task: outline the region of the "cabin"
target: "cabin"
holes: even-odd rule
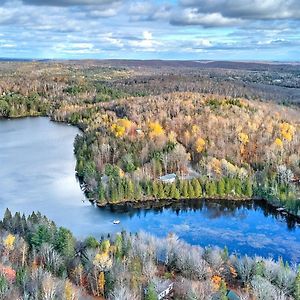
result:
[[[226,295],[229,300],[240,300],[240,297],[232,290],[228,290],[227,295]]]
[[[172,296],[173,292],[174,284],[171,280],[156,280],[158,281],[154,282],[154,287],[158,297],[158,300],[167,299]],[[147,289],[145,289],[144,292],[147,293]]]
[[[170,174],[167,174],[163,176],[159,177],[160,178],[158,179],[164,183],[170,183],[170,184],[174,182],[175,182],[175,181],[177,177],[178,176],[174,173]]]

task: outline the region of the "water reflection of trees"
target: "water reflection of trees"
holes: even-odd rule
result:
[[[124,213],[131,218],[135,216],[141,217],[145,217],[149,214],[160,214],[169,212],[174,213],[177,215],[190,212],[200,212],[206,217],[210,219],[215,219],[223,217],[229,217],[243,219],[247,216],[247,211],[255,210],[253,211],[259,211],[266,217],[270,217],[274,218],[278,221],[286,223],[289,230],[294,230],[299,223],[300,220],[290,215],[284,215],[265,201],[261,200],[246,201],[226,200],[202,200],[196,199],[194,200],[183,200],[175,202],[173,201],[151,202],[144,203],[139,205],[126,203],[121,205],[114,205],[104,208],[116,213]]]

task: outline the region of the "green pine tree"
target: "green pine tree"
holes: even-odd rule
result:
[[[241,194],[242,196],[242,183],[240,179],[238,178],[236,178],[235,181],[235,186],[234,184],[235,190],[235,194],[240,196]]]
[[[180,197],[180,193],[176,186],[176,184],[174,181],[171,185],[170,192],[170,198],[172,199],[176,199],[177,201]]]
[[[225,193],[226,195],[230,195],[232,192],[232,185],[231,180],[230,178],[226,178],[225,183]]]
[[[226,284],[224,280],[221,280],[220,286],[219,289],[219,297],[220,295],[219,299],[222,300],[228,300],[227,293],[227,288]]]
[[[147,290],[145,297],[145,300],[158,300],[158,296],[156,290],[155,292],[155,288],[153,284],[149,284]]]
[[[188,184],[186,180],[183,180],[182,184],[182,188],[181,193],[182,197],[185,199],[189,198],[188,188]]]
[[[219,180],[217,184],[217,194],[222,197],[225,195],[225,182],[223,178]]]
[[[154,181],[152,185],[152,191],[153,195],[157,200],[159,193],[159,187],[157,181]]]
[[[191,182],[188,182],[188,198],[193,199],[195,198],[195,192],[193,186]]]
[[[54,245],[56,250],[65,257],[70,258],[74,256],[75,254],[75,240],[72,234],[68,229],[61,227],[60,227],[57,232],[55,237],[55,241]]]
[[[198,179],[194,178],[192,181],[192,183],[194,190],[195,198],[201,198],[202,196],[202,188],[200,183]]]
[[[130,180],[127,180],[126,189],[125,193],[126,199],[131,200],[134,198],[134,192],[135,192],[134,188],[134,184],[133,184],[132,180],[128,179]]]
[[[147,181],[145,184],[145,189],[144,187],[145,193],[147,196],[152,196],[151,182]]]
[[[106,200],[105,188],[104,187],[101,181],[98,188],[98,200],[100,203],[104,203]]]
[[[158,185],[158,199],[164,199],[166,198],[164,188],[164,186],[162,182],[159,182]]]
[[[134,199],[138,201],[142,199],[142,188],[141,186],[137,181],[134,186]]]
[[[208,197],[212,197],[216,196],[217,192],[217,188],[215,182],[213,181],[208,181],[206,185],[206,193]]]
[[[253,189],[251,180],[248,178],[245,183],[244,186],[244,195],[250,198],[253,196]]]

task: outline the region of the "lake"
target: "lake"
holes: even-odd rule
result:
[[[222,247],[227,246],[230,252],[238,252],[242,254],[269,256],[276,258],[282,256],[285,260],[300,263],[300,227],[293,219],[282,215],[261,201],[246,202],[193,200],[167,205],[163,208],[148,208],[140,209],[127,207],[111,208],[98,208],[92,205],[85,197],[75,176],[75,159],[73,153],[73,144],[75,136],[80,133],[76,128],[65,124],[51,122],[47,117],[9,120],[0,120],[0,214],[3,215],[7,206],[14,212],[18,211],[28,214],[34,211],[39,211],[55,221],[58,225],[70,228],[77,237],[82,238],[88,235],[93,235],[99,238],[103,235],[118,232],[123,229],[134,232],[141,230],[147,231],[158,236],[165,236],[170,232],[176,233],[179,237],[190,243],[203,246],[214,245]],[[112,224],[114,219],[118,219],[122,222],[118,225]]]

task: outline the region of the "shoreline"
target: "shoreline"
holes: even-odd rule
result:
[[[112,203],[108,202],[103,204],[99,204],[96,199],[90,199],[86,194],[86,190],[83,188],[85,183],[81,181],[78,177],[80,186],[88,201],[95,205],[99,208],[114,207],[119,208],[123,206],[127,207],[136,208],[147,208],[147,204],[151,203],[153,208],[163,208],[166,206],[176,203],[192,201],[198,200],[203,201],[221,201],[244,202],[259,201],[263,201],[275,210],[281,215],[290,217],[296,219],[300,225],[300,216],[290,212],[284,207],[279,204],[278,205],[271,200],[254,197],[248,198],[244,197],[242,198],[229,196],[223,197],[205,197],[197,198],[163,199],[145,199],[139,200],[121,201]],[[38,115],[29,115],[9,117],[1,117],[0,120],[16,120],[26,118],[32,118],[43,117],[48,118],[51,122],[65,124],[69,126],[73,126],[77,128],[82,134],[86,131],[78,124],[73,124],[66,122],[62,120],[55,120],[50,114],[42,115],[44,114]],[[76,171],[75,176],[77,177]]]
[[[138,201],[134,200],[126,201],[121,201],[113,203],[109,203],[101,204],[97,203],[97,201],[87,198],[89,201],[100,209],[104,209],[121,210],[133,208],[134,209],[160,209],[167,208],[173,205],[181,205],[179,204],[187,205],[191,205],[191,206],[197,202],[220,202],[243,203],[250,203],[261,202],[265,205],[276,214],[295,220],[300,226],[300,216],[294,215],[284,208],[280,206],[277,206],[265,199],[257,197],[248,198],[226,197],[202,197],[200,198],[192,198],[170,199],[145,199]]]
[[[249,202],[255,200],[262,200],[264,199],[252,198],[225,197],[203,197],[199,198],[185,198],[173,199],[169,198],[157,199],[151,199],[151,198],[139,200],[130,200],[114,202],[109,202],[101,204],[94,200],[90,199],[88,200],[93,203],[98,207],[115,206],[120,206],[124,205],[134,207],[139,205],[143,206],[150,203],[161,205],[163,206],[163,202],[168,204],[185,202],[190,201],[194,201],[198,200],[203,201],[207,200],[210,201],[221,201],[244,202]]]

